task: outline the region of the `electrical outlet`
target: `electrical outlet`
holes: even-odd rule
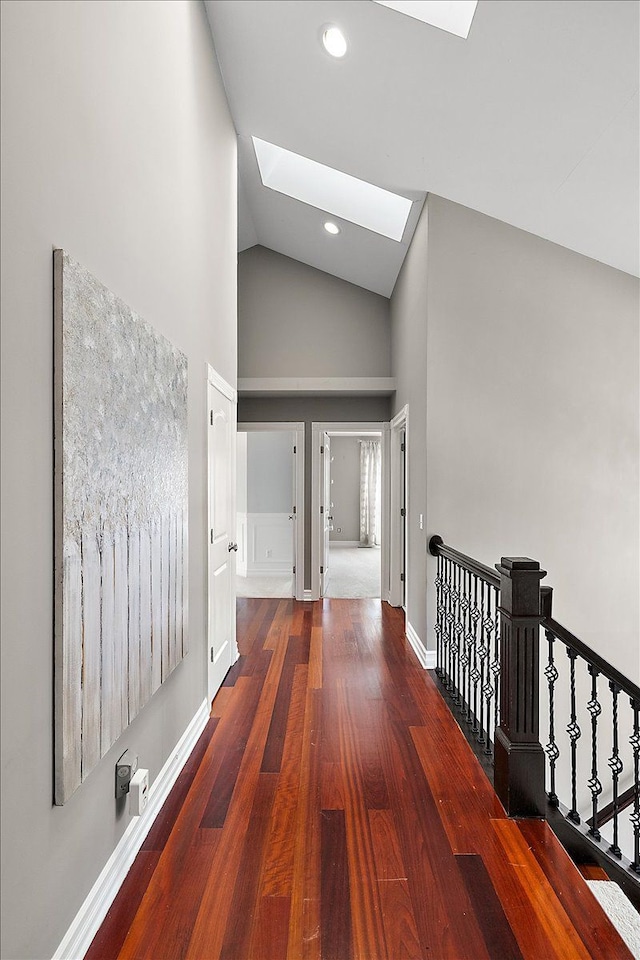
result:
[[[116,762],[115,777],[115,795],[117,800],[124,796],[129,792],[131,780],[138,768],[138,756],[134,754],[131,750],[126,750]]]
[[[146,769],[138,769],[131,779],[130,790],[130,811],[132,815],[137,816],[141,815],[148,804],[149,794],[149,771]]]

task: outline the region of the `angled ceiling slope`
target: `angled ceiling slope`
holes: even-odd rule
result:
[[[480,0],[466,40],[371,1],[306,0],[303,4],[276,0],[205,0],[239,143],[241,245],[260,244],[389,297],[409,244],[425,194],[430,191],[632,274],[639,275],[639,256],[638,3],[632,0]],[[322,212],[262,186],[251,137],[257,137],[416,201],[401,243],[349,223],[336,238],[324,233]],[[350,43],[346,57],[335,61],[322,49],[321,34],[328,24],[340,25]]]

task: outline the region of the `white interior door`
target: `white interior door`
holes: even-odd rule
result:
[[[321,487],[321,514],[322,526],[321,549],[320,595],[325,597],[330,574],[330,554],[329,549],[330,533],[333,528],[332,522],[331,479],[331,450],[329,433],[324,432],[322,436],[321,457],[322,482]]]
[[[238,656],[235,633],[235,560],[237,549],[235,538],[236,521],[235,510],[235,472],[236,392],[210,369],[208,388],[209,441],[208,446],[209,553],[208,560],[208,697],[212,700],[230,667]]]

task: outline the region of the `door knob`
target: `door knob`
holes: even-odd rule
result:
[[[228,547],[228,551],[230,552],[232,551],[236,551],[237,553],[238,548],[238,544],[236,543],[229,543]]]

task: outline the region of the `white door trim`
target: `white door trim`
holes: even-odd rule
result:
[[[389,603],[394,606],[407,606],[408,579],[407,574],[407,551],[409,516],[408,473],[409,443],[409,408],[406,404],[390,422],[390,539],[389,562]],[[400,445],[403,430],[405,435],[405,450],[404,491],[402,491],[400,477],[401,455]],[[404,547],[404,558],[402,554],[402,526],[400,512],[403,499],[405,509],[404,526],[405,530]],[[403,571],[405,576],[404,587],[400,578]]]
[[[307,599],[320,600],[320,539],[323,534],[320,511],[321,485],[320,471],[321,467],[320,438],[322,433],[326,432],[331,435],[360,436],[372,433],[381,435],[382,470],[381,565],[381,600],[388,600],[389,594],[389,421],[343,422],[337,421],[312,422],[311,507],[311,595]]]
[[[237,402],[237,390],[230,385],[211,365],[207,363],[207,378],[209,383],[210,383],[232,402]]]
[[[266,432],[289,431],[295,433],[295,452],[294,456],[295,470],[295,485],[296,527],[295,531],[296,543],[296,569],[294,583],[296,600],[305,600],[304,579],[304,553],[305,549],[304,532],[305,521],[304,502],[304,479],[305,435],[305,421],[281,422],[243,422],[237,424],[237,432],[243,432],[262,431]]]
[[[212,641],[209,631],[212,620],[212,609],[213,599],[210,587],[212,570],[212,553],[210,547],[209,532],[212,528],[211,499],[210,493],[212,480],[211,473],[212,451],[212,439],[210,427],[210,413],[213,407],[211,389],[215,389],[230,401],[232,407],[230,429],[228,478],[231,507],[230,512],[233,523],[232,531],[235,531],[236,469],[236,433],[235,426],[237,411],[237,391],[207,362],[207,380],[205,420],[207,433],[207,534],[206,538],[207,548],[207,641],[205,646],[208,701],[210,705],[219,688],[212,683],[212,672],[209,666]],[[235,583],[235,563],[232,570],[229,594],[230,640],[229,667],[237,660],[239,655],[236,636]]]

